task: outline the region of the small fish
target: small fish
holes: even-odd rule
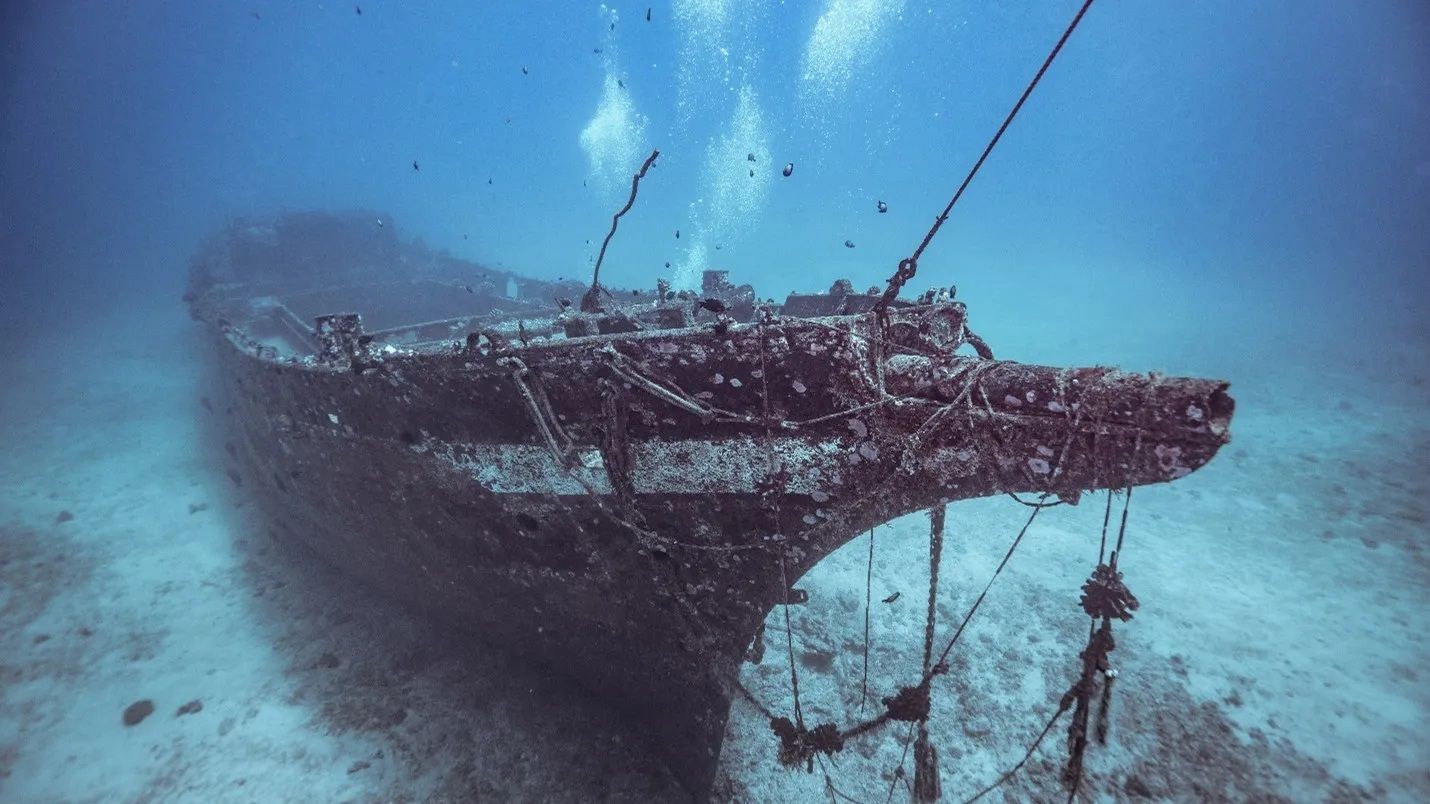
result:
[[[794,163],[789,161],[783,169],[782,174],[786,177],[790,177],[794,170]]]
[[[671,267],[671,263],[667,260],[664,264],[664,268],[668,269]]]
[[[521,71],[523,75],[528,75],[529,71],[527,66],[522,66]]]
[[[618,85],[619,88],[624,89],[625,85],[622,79],[618,79],[617,81]]]
[[[845,247],[851,249],[855,248],[855,243],[851,240],[847,239],[843,242]]]
[[[877,210],[879,214],[887,213],[888,207],[886,203],[882,200],[877,200]]]
[[[882,600],[882,602],[887,604],[892,603],[898,600],[902,593],[897,591]]]
[[[203,407],[209,412],[212,413],[213,411],[213,407],[211,402],[207,396],[201,397],[200,402]]]
[[[360,16],[364,13],[363,12],[360,5],[355,5],[355,9],[356,15]]]
[[[385,226],[384,222],[381,218],[377,218],[376,222],[379,228],[383,228]]]
[[[251,11],[250,13],[253,19],[261,21],[261,15],[256,11]]]
[[[493,179],[489,177],[488,182],[489,186],[493,184]]]
[[[611,22],[609,26],[609,31],[614,31],[615,26],[615,22]]]
[[[697,311],[702,308],[717,314],[725,312],[728,309],[724,302],[719,299],[711,297],[701,300],[697,305]]]
[[[747,154],[747,161],[753,163],[757,161],[756,155],[752,152]]]
[[[642,292],[638,289],[633,289],[632,292],[633,296],[640,296]]]
[[[753,178],[755,174],[753,169],[749,169],[749,176]]]
[[[596,54],[600,54],[603,52],[602,48],[598,47],[594,48],[593,49],[593,53]]]
[[[419,163],[415,160],[412,161],[412,167],[414,171],[420,171],[420,167]]]
[[[464,233],[462,236],[463,238],[463,240],[468,240],[468,235]]]
[[[675,238],[678,239],[680,238],[680,231],[678,228],[675,232]]]
[[[646,11],[645,18],[646,21],[649,22],[651,21],[651,16],[652,10],[649,6]]]
[[[470,294],[474,294],[474,290],[471,285],[463,285],[462,287]]]
[[[558,299],[557,300],[559,307],[564,310],[570,308],[572,305],[572,301],[568,298],[563,297]]]
[[[723,248],[723,244],[716,244],[715,247],[716,250],[720,250]]]

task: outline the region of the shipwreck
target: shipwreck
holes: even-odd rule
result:
[[[587,290],[579,283],[544,282],[445,256],[399,240],[393,221],[375,213],[303,213],[233,221],[195,255],[187,300],[216,345],[242,473],[270,511],[276,528],[386,595],[507,644],[567,673],[632,715],[692,793],[705,795],[716,769],[738,666],[772,608],[790,601],[792,585],[823,557],[876,524],[955,500],[1013,492],[1076,495],[1176,479],[1204,465],[1226,441],[1233,404],[1222,381],[1137,375],[1104,368],[1054,368],[997,360],[969,329],[965,306],[943,289],[888,305],[886,327],[874,311],[881,297],[837,282],[830,291],[769,302],[711,270],[700,292],[612,291],[595,313],[568,302]]]

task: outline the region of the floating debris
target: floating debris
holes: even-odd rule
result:
[[[844,246],[847,248],[852,249],[856,247],[854,241],[847,239],[844,242]]]
[[[792,162],[787,163],[782,172],[784,177],[790,177],[794,170],[794,163]]]
[[[887,213],[888,207],[886,203],[882,200],[877,200],[877,209],[878,213],[882,214]]]

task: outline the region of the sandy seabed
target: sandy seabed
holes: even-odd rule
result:
[[[0,799],[9,802],[212,801],[682,801],[675,782],[603,705],[556,676],[429,625],[345,582],[301,551],[273,541],[245,489],[231,482],[204,403],[208,356],[181,308],[161,302],[60,334],[8,333],[0,357]],[[1084,797],[1091,800],[1430,801],[1430,363],[1421,332],[1358,364],[1268,348],[1182,353],[1180,370],[1233,379],[1234,440],[1210,466],[1176,483],[1135,492],[1122,568],[1142,604],[1134,620],[1118,627],[1110,743],[1090,750]],[[1087,622],[1077,607],[1078,589],[1096,560],[1103,496],[1043,512],[952,655],[951,671],[934,686],[931,737],[940,754],[945,800],[960,801],[1018,762],[1075,676]],[[867,535],[839,550],[800,582],[811,602],[793,608],[789,643],[780,611],[769,619],[764,662],[744,667],[743,683],[776,712],[790,711],[789,655],[791,643],[806,719],[850,724],[860,716]],[[916,677],[921,656],[927,589],[927,517],[916,514],[876,531],[868,707]],[[940,644],[979,592],[1028,513],[1005,498],[950,505],[938,605]],[[735,702],[716,796],[737,801],[830,801],[824,776],[778,768],[773,734],[753,705]],[[906,731],[897,728],[853,742],[823,767],[845,801],[908,800],[898,768]],[[1064,729],[1057,727],[1020,774],[986,800],[1059,801]],[[1142,370],[1158,365],[1157,343],[1137,343],[1130,354],[1109,342],[1103,350]]]

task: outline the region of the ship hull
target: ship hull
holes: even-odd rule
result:
[[[738,666],[767,613],[816,561],[874,525],[941,502],[1013,491],[1062,493],[1169,480],[1205,462],[1225,438],[1218,435],[1153,443],[1145,426],[1126,421],[1073,422],[1067,371],[961,358],[942,363],[879,354],[869,317],[741,325],[719,334],[703,329],[616,339],[582,339],[482,356],[466,350],[402,355],[356,371],[349,365],[285,365],[225,331],[215,337],[246,483],[260,495],[277,529],[383,594],[513,648],[577,679],[628,715],[696,798],[706,796],[714,776]],[[1180,380],[1171,407],[1203,406],[1208,423],[1231,414],[1220,382]],[[1122,374],[1143,400],[1156,381]]]

